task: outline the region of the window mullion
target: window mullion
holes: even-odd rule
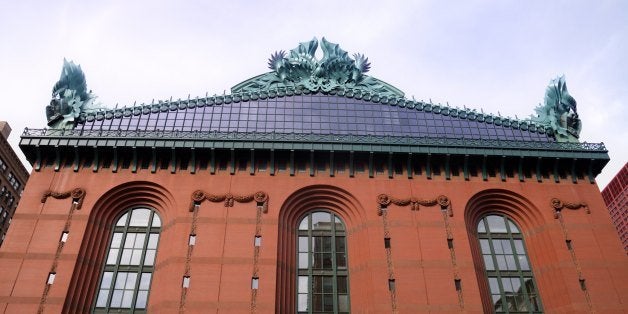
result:
[[[312,217],[311,212],[308,216],[308,228],[307,232],[308,236],[308,284],[308,313],[312,314],[313,308],[313,299],[314,293],[313,289],[314,285],[313,270],[313,261],[315,257],[313,250],[313,244],[312,246],[313,239],[312,232],[313,228],[312,223]]]
[[[109,307],[113,293],[113,288],[114,288],[117,270],[117,267],[113,266],[114,267],[108,267],[107,262],[108,256],[111,249],[111,245],[116,228],[114,227],[109,238],[109,242],[108,249],[105,255],[104,265],[101,274],[96,291],[98,291],[95,298],[94,303],[94,308],[96,308],[96,303],[101,289],[102,281],[104,277],[104,273],[106,272],[108,268],[111,268],[112,273],[113,271],[111,282],[109,288],[108,286],[109,291],[105,307]],[[118,251],[118,255],[120,255],[122,251]]]
[[[332,267],[332,287],[333,297],[332,295],[333,309],[334,313],[338,313],[338,302],[337,279],[337,274],[336,251],[336,239],[335,220],[336,218],[334,214],[331,214],[331,245]]]

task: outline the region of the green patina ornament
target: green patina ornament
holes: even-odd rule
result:
[[[232,93],[251,92],[262,90],[276,89],[284,87],[303,87],[313,92],[329,92],[333,90],[342,91],[349,89],[357,89],[377,95],[391,97],[404,97],[404,93],[390,84],[364,74],[370,70],[370,64],[365,56],[357,53],[351,59],[346,51],[342,50],[338,44],[332,43],[323,38],[320,43],[323,55],[320,61],[314,56],[320,42],[314,37],[311,41],[302,43],[287,54],[283,51],[274,52],[268,62],[269,68],[273,71],[254,77],[236,85],[232,89]]]
[[[564,75],[555,79],[551,80],[546,90],[544,101],[544,105],[540,105],[535,108],[538,117],[531,117],[533,121],[538,122],[547,126],[553,130],[557,141],[564,142],[578,142],[579,135],[582,127],[582,124],[577,113],[577,104],[575,99],[568,93]]]
[[[98,110],[98,106],[95,102],[96,96],[87,91],[85,76],[80,66],[75,64],[71,61],[67,61],[64,57],[64,62],[61,75],[59,81],[53,86],[51,103],[46,108],[47,123],[51,128],[64,129],[74,128],[76,120],[82,112]]]

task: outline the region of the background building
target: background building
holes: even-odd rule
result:
[[[604,145],[577,142],[581,125],[575,102],[562,78],[551,81],[536,120],[519,120],[486,113],[407,99],[402,91],[366,73],[371,65],[360,53],[351,58],[337,45],[323,40],[303,43],[288,53],[276,52],[268,62],[272,70],[234,86],[231,93],[107,110],[99,109],[79,67],[67,61],[46,112],[50,128],[25,130],[20,145],[34,170],[4,246],[0,250],[0,308],[7,312],[176,312],[344,313],[489,312],[627,312],[628,263],[594,180],[609,159]],[[314,55],[320,44],[323,58]]]
[[[29,175],[27,171],[11,147],[7,140],[11,132],[11,129],[8,123],[4,121],[0,121],[0,184],[1,188],[0,193],[0,247],[2,244],[12,220],[13,215],[21,197],[23,189],[28,179]]]
[[[628,162],[624,166],[604,189],[602,195],[607,206],[612,220],[615,226],[626,251],[628,252]]]

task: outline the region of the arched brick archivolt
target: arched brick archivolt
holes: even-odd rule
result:
[[[352,271],[356,261],[366,261],[369,255],[368,248],[368,228],[366,228],[367,216],[363,206],[348,192],[337,187],[325,185],[313,185],[298,190],[288,197],[281,207],[278,216],[278,244],[276,294],[276,304],[275,313],[293,313],[296,308],[296,238],[299,220],[308,212],[321,209],[335,213],[344,221],[347,232],[347,239],[349,275],[351,294],[351,311],[360,311],[357,293],[366,293],[371,285],[369,273]]]
[[[177,208],[172,195],[163,187],[155,183],[144,181],[136,181],[119,185],[106,192],[95,203],[91,210],[73,274],[63,308],[63,313],[78,313],[89,312],[93,302],[110,235],[114,222],[123,211],[133,206],[144,206],[154,208],[164,222],[162,229],[167,229],[169,209]]]
[[[489,189],[479,192],[470,198],[465,208],[464,217],[472,254],[475,270],[485,312],[493,312],[493,307],[485,274],[482,255],[478,241],[477,226],[481,218],[490,213],[507,215],[521,229],[527,248],[528,256],[538,284],[541,280],[537,275],[541,266],[539,261],[558,261],[557,257],[551,244],[552,240],[549,233],[542,227],[553,222],[552,217],[545,215],[532,203],[524,197],[512,191],[500,189]],[[539,291],[543,300],[543,287],[539,286]],[[543,255],[542,260],[539,255]]]

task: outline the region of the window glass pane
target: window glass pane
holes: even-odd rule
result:
[[[326,253],[324,254],[322,254],[322,268],[325,269],[332,269],[332,254]]]
[[[135,241],[136,233],[128,233],[125,240],[124,247],[127,248],[132,248]]]
[[[492,242],[495,255],[496,254],[503,254],[504,252],[502,248],[501,241],[502,240],[493,240]]]
[[[499,288],[498,279],[493,277],[490,277],[489,280],[489,284],[491,293],[495,294],[499,294],[500,292]]]
[[[511,233],[515,234],[516,233],[520,233],[519,229],[516,226],[512,221],[508,220],[508,222],[510,229]]]
[[[122,258],[120,258],[120,265],[129,265],[129,264],[131,261],[131,255],[133,251],[134,250],[128,249],[124,249],[122,252]]]
[[[124,214],[124,215],[120,217],[116,225],[117,226],[125,226],[128,214]]]
[[[530,269],[527,259],[527,258],[525,255],[521,256],[522,255],[518,256],[519,264],[521,268],[521,270],[525,271],[529,271]]]
[[[147,248],[150,249],[156,249],[159,237],[159,234],[155,233],[151,233],[149,237],[149,240]]]
[[[502,303],[503,301],[501,295],[497,294],[499,295],[492,295],[492,298],[494,306],[495,311],[500,312],[504,311],[503,310]]]
[[[345,252],[345,237],[338,236],[334,239],[336,239],[335,243],[336,247],[336,252]]]
[[[308,309],[308,294],[298,294],[298,311],[307,311]]]
[[[341,220],[338,217],[334,217],[335,225],[336,230],[344,230],[344,225]]]
[[[114,290],[110,306],[115,308],[119,308],[122,302],[123,290]]]
[[[121,244],[123,233],[117,232],[113,234],[111,245],[111,248],[119,248]]]
[[[99,287],[107,289],[111,287],[112,278],[113,276],[113,272],[106,272],[103,274],[103,278],[101,282],[101,286]]]
[[[111,290],[100,289],[99,293],[97,298],[96,307],[106,307],[106,303],[109,295],[109,291]]]
[[[149,286],[150,286],[150,282],[152,274],[153,273],[142,273],[141,279],[139,287],[140,290],[148,290]]]
[[[511,282],[511,278],[509,277],[504,277],[506,278],[502,278],[502,286],[506,294],[514,292],[513,289]]]
[[[521,288],[521,281],[519,277],[512,277],[511,279],[513,291],[517,293],[522,293]]]
[[[298,279],[298,292],[301,293],[307,293],[309,289],[309,283],[308,276],[299,276]]]
[[[115,284],[115,288],[118,289],[122,289],[124,288],[127,276],[127,273],[125,272],[119,272],[117,275]]]
[[[151,212],[149,209],[143,208],[137,208],[132,211],[129,226],[140,226],[138,227],[148,226],[149,218]]]
[[[132,250],[132,256],[131,258],[130,265],[139,265],[142,255],[142,251],[140,250]]]
[[[502,247],[504,252],[504,254],[512,254],[513,252],[511,244],[509,240],[501,240]]]
[[[159,216],[158,216],[155,212],[153,216],[152,227],[161,227],[161,220]]]
[[[489,240],[485,239],[481,239],[480,242],[481,250],[483,254],[490,254],[491,252],[489,242]]]
[[[484,263],[486,268],[486,270],[495,270],[495,269],[492,256],[490,255],[483,255],[484,259]]]
[[[128,273],[125,286],[125,289],[134,289],[137,277],[137,273]]]
[[[338,293],[344,294],[347,293],[347,277],[345,276],[338,276],[337,279],[337,289]]]
[[[533,281],[531,277],[524,277],[524,281],[526,289],[526,290],[529,294],[531,293],[535,293],[535,286]]]
[[[523,245],[523,241],[521,240],[514,240],[516,251],[519,254],[525,254],[524,246]]]
[[[507,266],[505,258],[503,255],[500,255],[496,256],[496,257],[498,269],[503,271],[508,269]]]
[[[349,296],[347,295],[339,295],[338,298],[338,310],[341,312],[349,312]]]
[[[134,291],[131,291],[125,290],[123,296],[121,307],[124,308],[129,308],[131,307],[133,295]]]
[[[136,237],[135,242],[133,247],[135,248],[139,248],[139,249],[143,248],[144,242],[144,240],[146,236],[145,234],[137,234]]]
[[[323,291],[323,277],[321,276],[313,276],[312,279],[313,279],[313,283],[312,292],[317,293],[322,293]]]
[[[307,269],[308,267],[308,260],[309,254],[307,253],[299,253],[299,262],[298,260],[299,265],[299,269]]]
[[[330,230],[331,228],[331,214],[326,212],[316,212],[311,215],[312,217],[312,226],[313,230]]]
[[[325,276],[324,278],[323,276],[323,293],[333,293],[333,277],[329,276]]]
[[[150,266],[154,265],[155,255],[155,250],[147,250],[146,253],[144,263],[144,265]]]
[[[503,217],[499,216],[498,216],[493,215],[485,217],[488,224],[489,232],[494,233],[505,233],[507,232],[505,222]]]
[[[307,215],[301,222],[299,226],[299,230],[308,230],[308,224],[309,218]]]
[[[477,231],[479,233],[485,233],[486,231],[485,226],[483,218],[478,224]]]
[[[507,265],[507,269],[510,270],[516,271],[517,269],[515,262],[515,259],[513,255],[505,255]]]
[[[146,306],[148,294],[148,291],[139,291],[138,293],[135,307],[139,309],[144,309]]]
[[[322,243],[322,247],[321,251],[326,252],[330,252],[332,251],[331,244],[331,237],[321,237]]]
[[[331,294],[324,294],[323,297],[324,307],[323,305],[323,310],[328,312],[333,311],[333,295]]]
[[[299,252],[308,252],[308,237],[306,236],[302,236],[298,238],[298,244]]]
[[[107,265],[111,265],[116,264],[118,255],[118,249],[110,249],[107,259],[106,263]]]
[[[337,269],[346,269],[347,265],[346,260],[346,254],[344,253],[337,253],[336,256]]]

